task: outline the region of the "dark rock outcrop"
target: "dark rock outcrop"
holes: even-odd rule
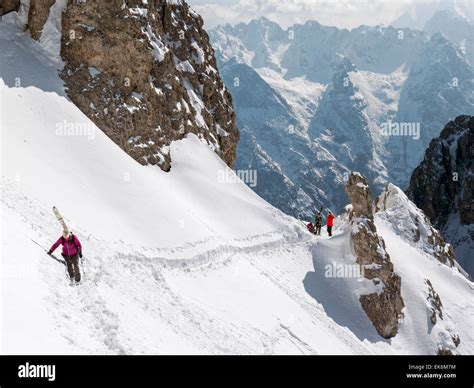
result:
[[[43,28],[48,18],[51,6],[55,3],[55,0],[30,0],[28,15],[28,23],[27,27],[29,30],[32,38],[36,40],[40,39]]]
[[[348,181],[345,186],[345,190],[352,203],[353,216],[358,217],[365,217],[373,220],[373,216],[372,203],[370,189],[365,178],[360,174],[356,172],[352,172],[349,176]]]
[[[430,280],[425,278],[425,284],[428,288],[427,297],[428,316],[432,326],[435,326],[439,321],[443,321],[446,318],[443,312],[443,305],[440,296],[435,290]],[[445,328],[443,328],[440,334],[437,349],[437,355],[453,355],[457,354],[456,348],[460,345],[461,339],[452,326],[448,324]],[[450,320],[448,316],[447,320]]]
[[[370,190],[364,177],[358,173],[351,173],[345,188],[352,203],[352,210],[349,216],[352,227],[352,243],[357,262],[363,269],[364,277],[372,281],[377,291],[369,294],[360,296],[360,302],[362,307],[380,335],[385,338],[390,338],[396,336],[398,329],[398,321],[401,315],[404,304],[401,294],[401,278],[394,272],[393,265],[385,248],[385,242],[378,234],[374,223]]]
[[[432,140],[422,162],[413,172],[407,192],[409,197],[431,220],[436,227],[443,227],[446,223],[450,214],[454,212],[459,212],[461,224],[474,224],[474,177],[472,173],[474,157],[474,116],[460,116],[448,123],[438,138]]]
[[[425,283],[428,287],[428,295],[427,300],[430,306],[430,313],[429,313],[431,324],[434,325],[437,323],[438,319],[443,319],[443,313],[442,308],[443,306],[440,298],[438,294],[434,289],[430,281],[426,278]]]
[[[200,16],[191,9],[184,0],[154,0],[146,2],[139,0],[82,1],[68,0],[62,13],[62,23],[60,55],[64,65],[60,75],[64,81],[69,98],[102,130],[118,145],[141,164],[157,165],[167,172],[171,167],[169,143],[183,138],[189,133],[194,133],[223,159],[230,167],[234,166],[239,133],[236,126],[232,100],[219,75],[212,47]],[[42,32],[55,0],[31,0],[27,25],[33,39],[41,40]]]
[[[474,246],[474,176],[473,172],[474,150],[474,117],[465,115],[458,117],[446,125],[439,137],[432,140],[422,162],[413,172],[407,192],[408,197],[428,216],[435,227],[440,230],[448,241],[455,247],[457,259],[469,273],[473,274],[472,258],[467,257]]]
[[[0,17],[11,12],[17,12],[19,9],[21,4],[20,0],[2,0],[0,3]]]
[[[215,150],[229,166],[233,167],[239,133],[235,125],[235,116],[230,95],[227,91],[218,73],[213,50],[203,26],[202,18],[191,10],[184,1],[154,0],[147,3],[137,0],[115,0],[111,1],[88,1],[83,4],[76,4],[70,0],[63,14],[63,31],[61,49],[61,56],[65,63],[62,75],[68,89],[68,95],[76,105],[129,154],[142,164],[158,165],[164,170],[170,170],[169,144],[174,140],[182,139],[187,133],[195,133]]]

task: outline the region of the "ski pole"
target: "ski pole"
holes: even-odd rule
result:
[[[82,275],[85,281],[86,274],[85,276],[85,271],[84,262],[85,260],[82,256],[81,261]]]
[[[32,243],[33,242],[46,252],[48,252],[48,250],[47,250],[37,242],[35,240],[31,239]]]
[[[66,264],[65,262],[59,259],[55,256],[53,254],[49,254],[49,251],[47,250],[39,244],[39,243],[32,239],[29,239],[37,245],[46,253],[52,258],[56,261],[64,265]]]

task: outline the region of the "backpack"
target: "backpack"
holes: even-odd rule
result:
[[[72,233],[71,233],[69,238],[67,239],[65,239],[62,235],[62,245],[64,245],[67,241],[68,240],[72,243],[78,252],[79,252],[79,248],[75,241],[76,236]]]
[[[313,222],[312,224],[311,222],[307,224],[307,229],[310,231],[308,232],[314,233],[314,227]]]
[[[74,244],[74,239],[75,235],[74,237],[73,233],[70,233],[69,241],[70,239]],[[67,239],[66,239],[62,236],[61,235],[62,241],[62,245],[64,245],[67,241]]]
[[[316,215],[315,221],[316,225],[320,226],[322,223],[322,218],[320,214]]]

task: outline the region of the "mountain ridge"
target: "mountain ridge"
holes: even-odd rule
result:
[[[350,30],[341,30],[312,22],[285,30],[266,18],[247,23],[240,23],[234,27],[228,25],[209,31],[218,56],[218,64],[226,84],[233,95],[238,125],[246,129],[242,136],[261,138],[259,150],[252,145],[252,141],[242,140],[249,150],[240,145],[236,165],[238,169],[256,170],[266,177],[261,182],[267,186],[255,189],[273,204],[295,216],[311,217],[314,209],[323,206],[340,212],[344,206],[344,196],[340,194],[349,170],[359,170],[367,176],[377,195],[389,181],[404,188],[408,186],[408,172],[417,166],[430,140],[439,135],[438,129],[459,115],[474,112],[474,69],[455,45],[439,33],[431,35],[425,32],[389,27],[371,27],[363,26]],[[277,122],[267,119],[273,115],[269,107],[262,108],[260,115],[248,112],[239,89],[256,82],[247,78],[249,71],[243,71],[245,65],[258,73],[260,83],[265,82],[271,88],[265,97],[286,101],[290,108],[274,115],[286,119]],[[285,175],[291,181],[285,194],[271,193],[269,174],[281,181]],[[262,132],[269,132],[274,127],[274,136],[287,137],[278,149],[275,142],[261,137]],[[280,156],[286,151],[299,154],[300,160],[286,163]],[[400,136],[394,131],[384,131],[391,125],[408,128],[409,132]],[[322,187],[318,175],[327,176],[326,183],[331,182],[323,195],[318,189]],[[361,134],[354,137],[355,142],[345,144],[343,132]],[[264,161],[270,158],[279,168],[271,173]],[[350,153],[362,155],[367,162],[354,165],[354,158]],[[342,62],[347,63],[347,71],[334,79]],[[345,103],[340,107],[333,89],[340,90],[339,98],[346,98]],[[294,197],[291,205],[287,206],[288,198],[297,194],[303,199],[298,203]],[[234,62],[240,63],[241,72],[229,63]],[[332,135],[319,137],[326,129]],[[259,163],[260,150],[266,151]],[[246,44],[253,37],[252,47]],[[339,158],[332,157],[333,152],[339,154]],[[333,165],[327,164],[333,158]],[[252,154],[258,158],[248,158]]]

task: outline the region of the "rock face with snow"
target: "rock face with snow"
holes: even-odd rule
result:
[[[365,277],[371,280],[377,288],[375,292],[365,295],[361,295],[359,299],[362,307],[380,335],[385,338],[390,338],[396,336],[398,329],[398,321],[402,314],[404,302],[401,296],[401,279],[394,271],[390,257],[386,250],[383,238],[378,235],[374,221],[370,191],[365,178],[358,173],[351,173],[346,186],[346,191],[351,201],[353,210],[349,217],[353,227],[351,236],[355,255],[357,259],[357,264],[361,266]]]
[[[64,64],[61,75],[66,84],[68,96],[83,112],[124,150],[142,164],[158,165],[165,171],[170,170],[169,144],[174,140],[182,139],[187,133],[195,133],[220,155],[229,166],[233,166],[239,134],[235,124],[235,118],[231,98],[218,73],[213,51],[203,27],[202,18],[189,8],[185,1],[162,0],[146,2],[135,0],[117,1],[95,1],[80,2],[68,1],[62,13],[61,57]],[[33,1],[30,5],[28,25],[33,39],[41,39],[41,32],[54,0]]]
[[[388,184],[385,189],[375,201],[375,212],[381,212],[383,218],[398,221],[392,225],[397,231],[397,233],[421,249],[421,250],[434,257],[441,262],[449,266],[455,266],[455,255],[452,246],[445,241],[441,233],[432,226],[430,221],[426,215],[414,204],[410,201],[402,190],[392,184]]]
[[[290,106],[260,76],[255,70],[244,64],[231,60],[220,66],[220,71],[233,96],[233,100],[240,102],[237,109],[237,123],[241,133],[241,139],[238,146],[236,166],[237,170],[252,171],[257,171],[258,181],[254,189],[257,193],[288,214],[304,215],[301,211],[312,200],[306,193],[316,191],[320,180],[308,161],[303,160],[301,149],[305,147],[305,153],[310,153],[306,140],[298,132],[298,120],[289,113]],[[234,79],[239,80],[234,84]]]
[[[345,190],[350,199],[352,204],[353,214],[356,217],[363,217],[373,219],[373,216],[370,190],[367,184],[367,180],[363,176],[358,173],[352,173],[350,175],[348,181],[346,185]]]
[[[443,312],[442,310],[443,306],[440,298],[438,294],[434,289],[430,281],[427,278],[425,282],[428,288],[428,295],[427,300],[429,304],[430,308],[430,320],[433,325],[437,324],[438,319],[443,319]]]
[[[426,304],[427,304],[429,319],[432,326],[435,326],[438,322],[442,322],[444,320],[449,320],[449,317],[445,317],[443,304],[439,295],[434,288],[430,280],[425,278],[425,284],[427,288]],[[452,329],[444,332],[443,340],[438,343],[437,352],[438,355],[452,355],[457,354],[456,349],[460,345],[461,340],[458,334]]]
[[[51,6],[55,3],[56,0],[30,0],[29,6],[28,17],[28,22],[27,27],[29,30],[32,38],[36,40],[40,39],[42,34],[43,28],[48,18],[50,11]]]
[[[474,247],[474,178],[473,173],[474,147],[474,116],[459,116],[445,126],[439,137],[431,141],[422,162],[413,172],[407,193],[409,198],[428,216],[431,221],[455,247],[457,257],[462,266],[472,275],[474,271],[474,266],[472,262],[472,251]]]
[[[473,64],[473,45],[474,23],[471,3],[463,1],[449,1],[444,0],[437,1],[414,3],[401,15],[390,24],[397,28],[409,28],[421,30],[431,33],[440,32],[459,47],[468,60]]]
[[[408,198],[401,189],[390,183],[374,203],[374,214],[377,222],[389,225],[390,229],[412,247],[429,259],[443,263],[445,267],[449,267],[455,276],[465,276],[465,272],[461,270],[457,262],[451,245],[445,241],[441,233],[432,226],[427,216],[412,202]],[[434,353],[442,355],[457,354],[460,341],[460,337],[449,315],[445,313],[445,307],[439,294],[429,277],[425,277],[423,286],[426,312],[431,332],[435,326],[438,333],[438,339]],[[406,253],[410,260],[416,260],[407,251]],[[407,280],[409,275],[405,274],[402,280]]]
[[[452,10],[447,9],[445,10],[439,10],[433,14],[431,18],[424,25],[423,30],[432,33],[440,32],[450,40],[458,45],[458,46],[471,64],[474,64],[474,25],[473,21],[458,13]]]
[[[0,16],[1,16],[14,11],[18,11],[20,6],[20,0],[3,0],[1,4],[0,5]]]

